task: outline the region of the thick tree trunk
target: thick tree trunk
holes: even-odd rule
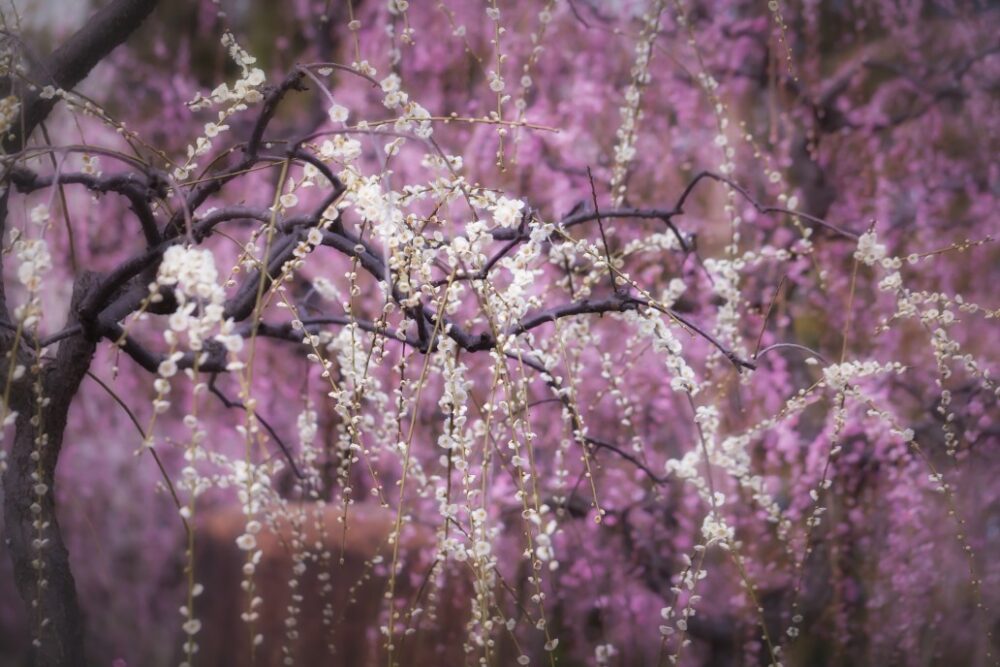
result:
[[[83,614],[79,605],[67,551],[61,535],[55,509],[55,470],[62,444],[70,405],[90,365],[97,344],[81,336],[75,336],[61,342],[56,359],[41,366],[41,398],[45,400],[38,419],[38,395],[31,366],[32,356],[23,346],[15,355],[30,369],[12,389],[10,407],[18,411],[16,433],[4,482],[5,541],[14,566],[15,583],[28,611],[33,637],[32,664],[41,667],[85,665]],[[71,314],[94,283],[93,274],[85,274],[75,282]],[[44,484],[47,490],[39,496],[36,490],[37,484]],[[4,341],[3,349],[10,349],[10,341]],[[46,541],[40,547],[37,539]]]
[[[0,370],[4,379],[9,362],[26,365],[28,372],[12,386],[9,408],[18,411],[14,441],[3,485],[6,546],[13,561],[16,587],[26,604],[33,633],[32,664],[41,667],[85,665],[83,616],[80,608],[66,548],[60,532],[55,510],[54,491],[55,472],[66,426],[69,407],[91,362],[97,343],[80,334],[60,342],[56,359],[33,369],[34,354],[22,344],[14,350],[14,333],[4,328],[0,332]],[[79,84],[92,68],[132,34],[157,5],[159,0],[111,0],[90,18],[87,23],[41,64],[32,62],[32,74],[38,86],[25,90],[6,78],[0,85],[13,94],[22,94],[23,116],[20,125],[2,139],[6,153],[15,152],[24,147],[34,130],[46,117],[59,98],[43,99],[38,88],[47,84],[69,89]],[[96,280],[87,273],[75,281],[69,320],[75,321],[78,306]],[[0,238],[6,229],[9,180],[0,187]],[[0,317],[10,322],[2,276],[3,262],[0,256]],[[41,392],[34,382],[41,373]]]

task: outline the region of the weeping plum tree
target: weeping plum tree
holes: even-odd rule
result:
[[[913,0],[839,3],[723,0],[368,3],[111,0],[73,26],[63,24],[59,2],[13,3],[3,9],[0,346],[2,350],[4,547],[0,656],[37,665],[199,665],[199,646],[227,646],[222,664],[348,664],[336,627],[377,606],[355,659],[391,666],[457,659],[480,665],[995,664],[1000,516],[995,335],[1000,64],[1000,12],[988,3]],[[236,507],[239,590],[223,603],[234,622],[221,622],[207,601],[227,593],[196,556],[210,516]],[[386,531],[348,582],[342,554],[378,509]],[[287,563],[281,595],[261,574],[267,562]],[[434,630],[450,623],[460,630],[448,647]],[[424,544],[419,567],[405,545]],[[324,634],[320,654],[301,647]]]

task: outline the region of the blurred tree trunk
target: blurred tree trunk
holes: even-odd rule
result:
[[[15,332],[5,328],[0,333],[0,369],[6,379],[9,364],[23,364],[28,371],[11,385],[9,409],[18,411],[9,466],[3,478],[5,539],[14,568],[16,586],[25,603],[33,633],[31,664],[41,667],[85,665],[84,624],[67,551],[60,532],[55,505],[55,473],[71,403],[91,363],[97,342],[82,333],[63,339],[55,359],[36,365],[35,354],[22,341],[15,347]],[[17,131],[4,138],[5,153],[20,152],[57,102],[59,98],[43,99],[39,91],[45,84],[72,90],[94,67],[132,34],[157,5],[157,0],[115,0],[101,7],[80,29],[40,64],[30,53],[24,54],[36,89],[26,89],[15,80],[4,81],[11,94],[21,97],[23,116]],[[96,282],[95,274],[84,274],[76,279],[67,324],[75,323],[78,305]],[[0,197],[0,239],[7,225],[9,187],[8,170]],[[6,300],[6,290],[0,278],[0,315],[7,324],[12,322]]]
[[[5,539],[14,567],[15,583],[29,613],[29,623],[33,630],[32,664],[40,666],[84,665],[84,623],[69,562],[69,555],[61,535],[55,507],[55,472],[63,442],[69,408],[93,358],[96,342],[79,335],[68,338],[60,343],[56,358],[37,367],[34,354],[23,345],[13,351],[14,333],[5,330],[0,338],[0,349],[15,363],[22,364],[29,370],[11,386],[10,408],[18,412],[9,466],[4,476],[4,503]],[[75,282],[70,321],[78,304],[95,282],[93,274],[84,274]],[[45,484],[45,492],[37,493],[35,486]]]

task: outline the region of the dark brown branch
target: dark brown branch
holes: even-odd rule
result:
[[[197,185],[188,193],[185,206],[172,216],[164,231],[164,237],[169,239],[180,235],[184,229],[185,215],[183,210],[192,211],[197,209],[211,196],[219,192],[225,184],[244,173],[262,159],[258,155],[262,138],[280,103],[290,90],[305,90],[301,81],[304,75],[297,70],[287,75],[279,85],[266,90],[260,114],[251,133],[250,139],[244,148],[245,157],[229,169]]]
[[[596,300],[586,299],[549,308],[532,315],[522,318],[521,323],[507,331],[507,336],[516,336],[549,322],[553,322],[562,318],[585,314],[600,314],[612,312],[623,312],[636,309],[639,305],[643,305],[645,301],[622,295],[617,295],[606,299]]]
[[[265,273],[258,269],[243,283],[236,295],[227,301],[223,317],[240,321],[244,320],[252,314],[257,302],[257,298],[260,282],[264,282],[263,288],[266,293],[274,280],[280,276],[284,264],[292,258],[295,250],[304,238],[304,233],[300,231],[279,235],[273,242]]]
[[[806,346],[794,343],[776,343],[766,347],[753,357],[759,359],[769,352],[773,350],[785,348],[796,349],[804,352],[808,355],[817,359],[825,364],[828,363],[826,359],[821,354]]]
[[[96,65],[127,39],[141,24],[157,5],[157,0],[114,0],[99,10],[40,66],[42,71],[32,73],[39,87],[50,85],[66,90],[72,89],[84,79]],[[14,137],[4,142],[8,152],[19,150],[33,131],[49,114],[59,98],[43,99],[37,90],[25,96],[23,128],[24,136],[20,136],[20,127],[14,133]]]
[[[304,477],[298,468],[289,449],[273,428],[256,410],[251,410],[251,414],[269,433],[285,457],[291,468],[294,475],[299,479],[304,479]],[[216,381],[218,377],[218,373],[213,373],[208,384],[209,391],[218,398],[227,408],[245,410],[245,405],[240,401],[234,401],[228,398],[217,385]]]
[[[160,365],[166,359],[165,355],[155,353],[147,349],[132,336],[126,333],[122,326],[116,323],[103,326],[100,335],[115,344],[128,356],[150,373],[157,373]],[[225,352],[218,343],[213,341],[205,345],[205,349],[197,355],[201,357],[197,365],[199,372],[210,373],[218,373],[227,371],[227,364]],[[196,359],[195,353],[187,352],[177,362],[177,366],[182,369],[194,368]]]
[[[748,191],[731,179],[708,171],[704,171],[699,173],[691,180],[679,199],[676,206],[677,214],[682,214],[687,199],[697,184],[706,179],[714,180],[730,187],[752,206],[759,214],[780,213],[792,216],[809,223],[829,230],[840,236],[852,239],[856,239],[860,236],[855,233],[841,228],[820,218],[801,212],[774,206],[766,206],[758,202]]]
[[[326,325],[346,326],[352,324],[364,331],[384,336],[389,339],[405,343],[415,348],[419,348],[419,341],[405,336],[401,338],[395,330],[372,321],[341,316],[324,316],[302,319],[302,326],[305,332],[312,334],[317,332],[321,326]],[[256,328],[256,335],[299,343],[303,341],[303,332],[294,328],[291,323],[275,324],[260,322]],[[245,326],[238,332],[245,336],[249,334],[250,326]]]
[[[118,322],[135,310],[148,295],[147,281],[136,281],[137,276],[155,270],[166,248],[181,241],[176,237],[159,243],[142,254],[125,261],[106,276],[81,305],[80,321],[88,335],[96,336],[95,328],[99,314],[105,322]],[[266,210],[240,206],[236,206],[212,212],[194,223],[192,234],[196,242],[210,236],[216,226],[225,221],[243,219],[270,220],[270,214]]]
[[[605,449],[614,453],[620,457],[631,463],[644,473],[653,481],[658,484],[664,484],[669,481],[669,477],[665,475],[661,476],[654,473],[648,466],[635,456],[613,444],[591,437],[586,437],[585,442],[596,449]]]
[[[147,177],[133,174],[118,174],[100,177],[95,175],[82,173],[68,173],[59,175],[58,179],[53,176],[40,176],[26,169],[19,168],[11,172],[11,180],[20,192],[31,192],[56,185],[80,184],[95,193],[104,194],[110,191],[120,194],[128,200],[141,225],[148,246],[154,246],[161,241],[156,221],[148,202],[157,193],[149,183]]]
[[[320,325],[342,325],[355,324],[364,330],[383,335],[390,340],[397,340],[419,349],[418,341],[407,339],[399,339],[393,332],[373,322],[342,317],[319,317],[302,320],[302,325],[307,332],[315,332]],[[656,475],[645,463],[617,446],[597,438],[585,437],[585,443],[597,449],[606,449],[633,464],[657,484],[664,484],[669,481],[667,476]],[[556,393],[556,397],[550,400],[559,402],[569,407],[568,399],[558,391],[559,386],[541,363],[529,356],[508,350],[505,354],[509,359],[523,364],[541,374],[547,383]],[[259,323],[257,327],[257,335],[295,342],[302,342],[302,333],[293,328],[291,323],[277,324]],[[612,305],[611,301],[592,304],[588,307],[600,307],[605,306],[610,309]],[[552,321],[551,317],[537,319],[536,326],[548,321]],[[615,300],[620,305],[624,302],[623,298],[617,296]]]
[[[611,290],[616,293],[620,290],[615,276],[611,258],[610,250],[599,208],[596,187],[590,167],[588,165],[587,170],[588,178],[590,185],[594,210],[603,245],[609,275]]]

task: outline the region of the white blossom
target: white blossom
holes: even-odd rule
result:
[[[349,113],[347,108],[339,104],[334,103],[329,107],[328,113],[330,120],[335,123],[346,123]]]
[[[517,226],[520,222],[521,216],[521,212],[524,207],[524,202],[520,200],[507,198],[500,196],[492,209],[493,217],[497,224],[502,227],[512,227]]]

